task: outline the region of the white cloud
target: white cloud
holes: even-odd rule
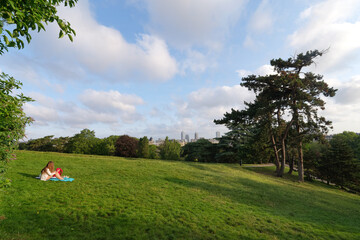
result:
[[[166,39],[173,45],[181,49],[191,48],[193,46],[204,46],[214,50],[221,48],[222,44],[221,42],[230,29],[238,20],[246,2],[245,0],[199,0],[195,1],[189,0],[175,0],[169,1],[165,0],[142,0],[146,2],[151,21],[149,26],[150,30]]]
[[[213,88],[204,88],[190,93],[185,100],[181,100],[171,103],[174,113],[174,117],[171,112],[161,116],[163,121],[148,122],[142,131],[142,134],[150,136],[167,136],[179,139],[180,137],[180,132],[183,131],[193,138],[196,131],[199,135],[199,137],[210,138],[214,138],[217,131],[224,133],[229,130],[223,125],[216,125],[212,120],[222,118],[225,113],[231,111],[231,108],[238,109],[243,109],[244,107],[243,101],[251,101],[255,96],[245,88],[238,85],[235,86],[225,86]],[[156,108],[156,113],[159,111]]]
[[[264,65],[263,65],[257,69],[256,68],[255,74],[257,75],[261,75],[261,76],[265,75],[276,74],[275,70],[274,72],[274,67],[270,65],[266,64]]]
[[[44,106],[35,105],[30,103],[26,103],[24,106],[24,112],[35,120],[35,124],[40,125],[48,125],[49,122],[57,122],[59,117],[59,116],[56,110],[52,108]]]
[[[360,46],[360,22],[358,17],[358,13],[360,10],[360,2],[356,0],[346,0],[342,1],[334,0],[326,0],[328,1],[323,1],[303,11],[300,16],[299,22],[302,26],[288,37],[290,45],[298,51],[305,51],[314,49],[323,50],[330,48],[329,52],[322,57],[317,66],[317,70],[335,70],[347,66],[359,52]]]
[[[326,119],[333,122],[333,129],[334,133],[337,133],[345,131],[349,131],[360,132],[360,98],[354,99],[351,104],[346,102],[346,104],[337,102],[338,99],[326,99],[326,104],[325,109],[321,114],[326,117]]]
[[[136,111],[136,105],[144,104],[144,101],[139,97],[135,95],[122,94],[117,91],[111,90],[107,92],[103,91],[98,91],[91,89],[87,89],[79,97],[82,103],[89,108],[95,111],[100,112],[115,112],[120,111],[124,112],[133,113]]]
[[[350,80],[345,82],[341,82],[337,81],[333,83],[334,88],[338,89],[334,98],[336,103],[342,105],[360,105],[360,75],[356,75],[358,76],[353,76]]]
[[[60,8],[59,13],[61,17],[69,21],[71,25],[76,31],[73,44],[66,39],[55,40],[58,34],[58,27],[54,25],[49,25],[47,32],[41,34],[42,38],[36,44],[40,52],[47,58],[52,60],[48,53],[58,56],[53,62],[66,62],[69,69],[75,69],[77,72],[79,67],[74,60],[77,60],[80,64],[80,72],[83,68],[97,74],[101,74],[114,81],[144,80],[163,81],[171,79],[178,72],[176,59],[171,56],[164,40],[155,35],[139,34],[135,43],[129,43],[118,30],[103,25],[96,21],[90,8],[88,0],[81,0],[75,7],[70,9]]]
[[[255,49],[258,44],[259,43],[255,42],[251,35],[248,34],[245,39],[243,43],[243,46],[246,48],[251,49]]]
[[[256,69],[254,72],[242,69],[236,71],[238,74],[240,78],[247,77],[247,76],[252,74],[257,75],[263,76],[267,75],[276,74],[273,67],[271,65],[265,64]]]
[[[271,7],[268,0],[262,0],[255,12],[252,16],[249,23],[249,27],[251,32],[260,33],[268,32],[272,29],[274,21],[274,17],[273,16]]]
[[[231,108],[240,109],[244,107],[244,101],[251,101],[254,95],[245,88],[237,85],[231,87],[225,86],[214,88],[204,88],[193,92],[188,95],[186,102],[180,102],[176,103],[177,110],[180,117],[187,118],[196,116],[196,118],[203,122],[212,122],[213,119],[217,118],[221,118],[226,111],[231,111]]]
[[[194,50],[188,50],[186,59],[181,63],[181,73],[184,74],[187,72],[191,71],[193,73],[199,74],[204,72],[209,68],[213,68],[217,66],[217,62],[213,58],[210,53],[206,54],[204,54],[198,51]]]
[[[122,123],[131,124],[140,120],[144,117],[137,111],[136,106],[144,104],[142,99],[134,95],[122,94],[116,91],[111,91],[107,92],[88,89],[83,92],[79,97],[83,105],[68,101],[59,100],[50,98],[39,93],[31,93],[30,96],[37,101],[34,103],[27,103],[24,107],[25,113],[35,119],[35,125],[45,125],[56,124],[59,126],[68,126],[76,128],[85,128],[92,124],[108,124],[116,125]]]

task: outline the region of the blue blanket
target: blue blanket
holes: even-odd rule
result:
[[[48,180],[54,181],[69,182],[75,181],[74,180],[74,178],[69,178],[65,177],[64,180],[61,180],[57,178],[51,178]]]

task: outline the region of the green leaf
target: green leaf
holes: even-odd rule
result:
[[[6,45],[9,45],[9,41],[7,37],[4,35],[3,38],[5,42]]]
[[[5,30],[11,38],[12,36],[13,38],[13,35],[9,30],[5,29]]]
[[[15,43],[16,42],[13,41],[9,42],[8,47],[15,47]]]
[[[69,38],[72,43],[73,41],[73,37],[70,35],[68,35]]]
[[[59,38],[62,38],[64,35],[64,33],[61,29],[59,33]]]

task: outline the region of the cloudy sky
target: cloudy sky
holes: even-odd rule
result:
[[[37,101],[26,104],[23,110],[36,121],[26,130],[28,139],[50,135],[61,136],[72,136],[85,128],[95,131],[97,137],[126,134],[137,137],[147,136],[156,138],[180,138],[181,130],[193,137],[196,131],[200,137],[210,138],[215,136],[215,131],[226,132],[226,128],[214,124],[212,119],[217,119],[232,108],[243,109],[243,101],[252,101],[254,95],[238,85],[242,77],[251,74],[271,74],[270,60],[274,58],[287,58],[304,51],[315,49],[329,49],[310,70],[324,76],[324,80],[331,86],[339,89],[336,97],[326,100],[326,110],[321,113],[334,123],[332,133],[346,131],[360,131],[360,1],[356,0],[250,0],[123,0],[80,0],[74,9],[59,8],[59,15],[70,22],[77,34],[72,44],[67,38],[57,39],[59,29],[54,25],[48,25],[46,32],[34,33],[32,42],[21,50],[11,50],[0,57],[0,69],[23,82],[22,92]]]

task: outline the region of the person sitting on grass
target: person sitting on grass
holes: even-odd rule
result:
[[[59,173],[59,172],[54,170],[54,165],[53,161],[49,161],[45,167],[41,170],[40,179],[40,180],[45,181],[49,180],[52,176],[54,176],[59,179],[62,180],[64,180]]]

